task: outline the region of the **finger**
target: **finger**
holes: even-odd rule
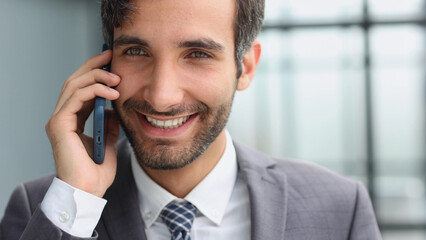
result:
[[[67,84],[65,91],[72,91],[81,88],[83,88],[96,83],[102,83],[109,86],[114,86],[118,85],[120,81],[120,77],[114,73],[108,72],[104,70],[96,68],[96,69],[91,70],[76,78],[69,81]]]
[[[94,147],[93,138],[86,135],[82,133],[82,134],[79,135],[87,152],[91,159],[93,159]]]
[[[108,166],[112,166],[111,167],[116,165],[116,160],[117,152],[116,143],[119,137],[119,122],[113,110],[108,110],[105,112],[107,121],[106,122],[106,131],[107,135],[106,140],[106,148],[105,152],[104,165]]]
[[[84,88],[90,85],[97,83],[102,83],[109,86],[114,86],[118,85],[120,81],[120,77],[112,73],[110,73],[100,69],[95,69],[90,71],[75,79],[69,80],[65,83],[62,91],[55,108],[54,113],[56,113],[75,91],[79,89]]]
[[[92,100],[97,96],[102,97],[109,100],[116,100],[119,96],[119,92],[116,90],[104,85],[100,84],[94,84],[84,88],[80,89],[74,92],[68,100],[64,104],[57,113],[58,117],[60,115],[71,116],[76,114],[81,111],[83,111],[86,109],[83,109],[84,104]]]
[[[105,65],[106,65],[111,62],[112,56],[112,52],[111,50],[107,50],[93,57],[88,60],[76,71],[69,77],[69,79],[73,79],[82,75],[85,73],[94,69],[100,68]]]
[[[82,109],[77,114],[77,128],[76,132],[79,134],[83,132],[84,132],[85,123],[92,112],[94,108],[95,100],[96,99],[93,99],[89,101],[84,103]]]
[[[119,123],[118,119],[113,110],[110,109],[105,111],[107,131],[107,144],[113,146],[115,146],[119,136]]]

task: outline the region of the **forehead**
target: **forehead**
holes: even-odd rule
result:
[[[125,34],[143,37],[142,39],[160,41],[172,38],[176,40],[186,40],[183,38],[207,38],[218,39],[222,38],[223,41],[234,41],[234,35],[233,31],[235,14],[235,0],[136,0],[132,2],[136,8],[134,12],[130,14],[130,21],[124,21],[122,28],[114,30],[114,38],[117,38],[120,34]]]

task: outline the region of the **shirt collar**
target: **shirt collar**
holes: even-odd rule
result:
[[[137,161],[134,152],[132,152],[131,159],[131,167],[138,191],[139,202],[139,206],[145,226],[148,228],[153,224],[160,214],[162,209],[170,202],[177,198],[164,189],[151,179],[144,171],[140,166]]]
[[[236,181],[238,169],[237,165],[235,149],[231,137],[226,130],[226,145],[225,150],[221,158],[214,168],[184,199],[190,202],[197,207],[197,210],[217,225],[220,225],[226,210],[226,207],[229,201]],[[132,153],[131,160],[131,164],[133,173],[138,191],[139,200],[139,204],[145,226],[149,228],[156,220],[165,206],[174,200],[180,200],[153,181],[143,170],[138,164],[134,153]]]

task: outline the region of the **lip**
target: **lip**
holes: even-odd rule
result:
[[[173,128],[164,129],[152,126],[147,120],[145,116],[148,116],[152,118],[164,121],[173,119],[180,118],[180,116],[166,117],[162,116],[160,117],[149,115],[145,115],[137,111],[135,112],[141,125],[142,130],[148,137],[157,138],[175,138],[180,136],[186,133],[189,128],[193,125],[194,121],[198,118],[199,114],[198,113],[190,115],[189,119],[179,127]]]

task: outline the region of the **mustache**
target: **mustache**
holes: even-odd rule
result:
[[[175,106],[166,112],[162,112],[156,111],[152,105],[146,101],[140,101],[132,99],[127,99],[123,104],[123,110],[127,112],[132,110],[136,110],[144,114],[154,115],[161,116],[168,116],[183,115],[197,113],[209,113],[209,108],[206,104],[202,103],[188,104],[183,103]]]

